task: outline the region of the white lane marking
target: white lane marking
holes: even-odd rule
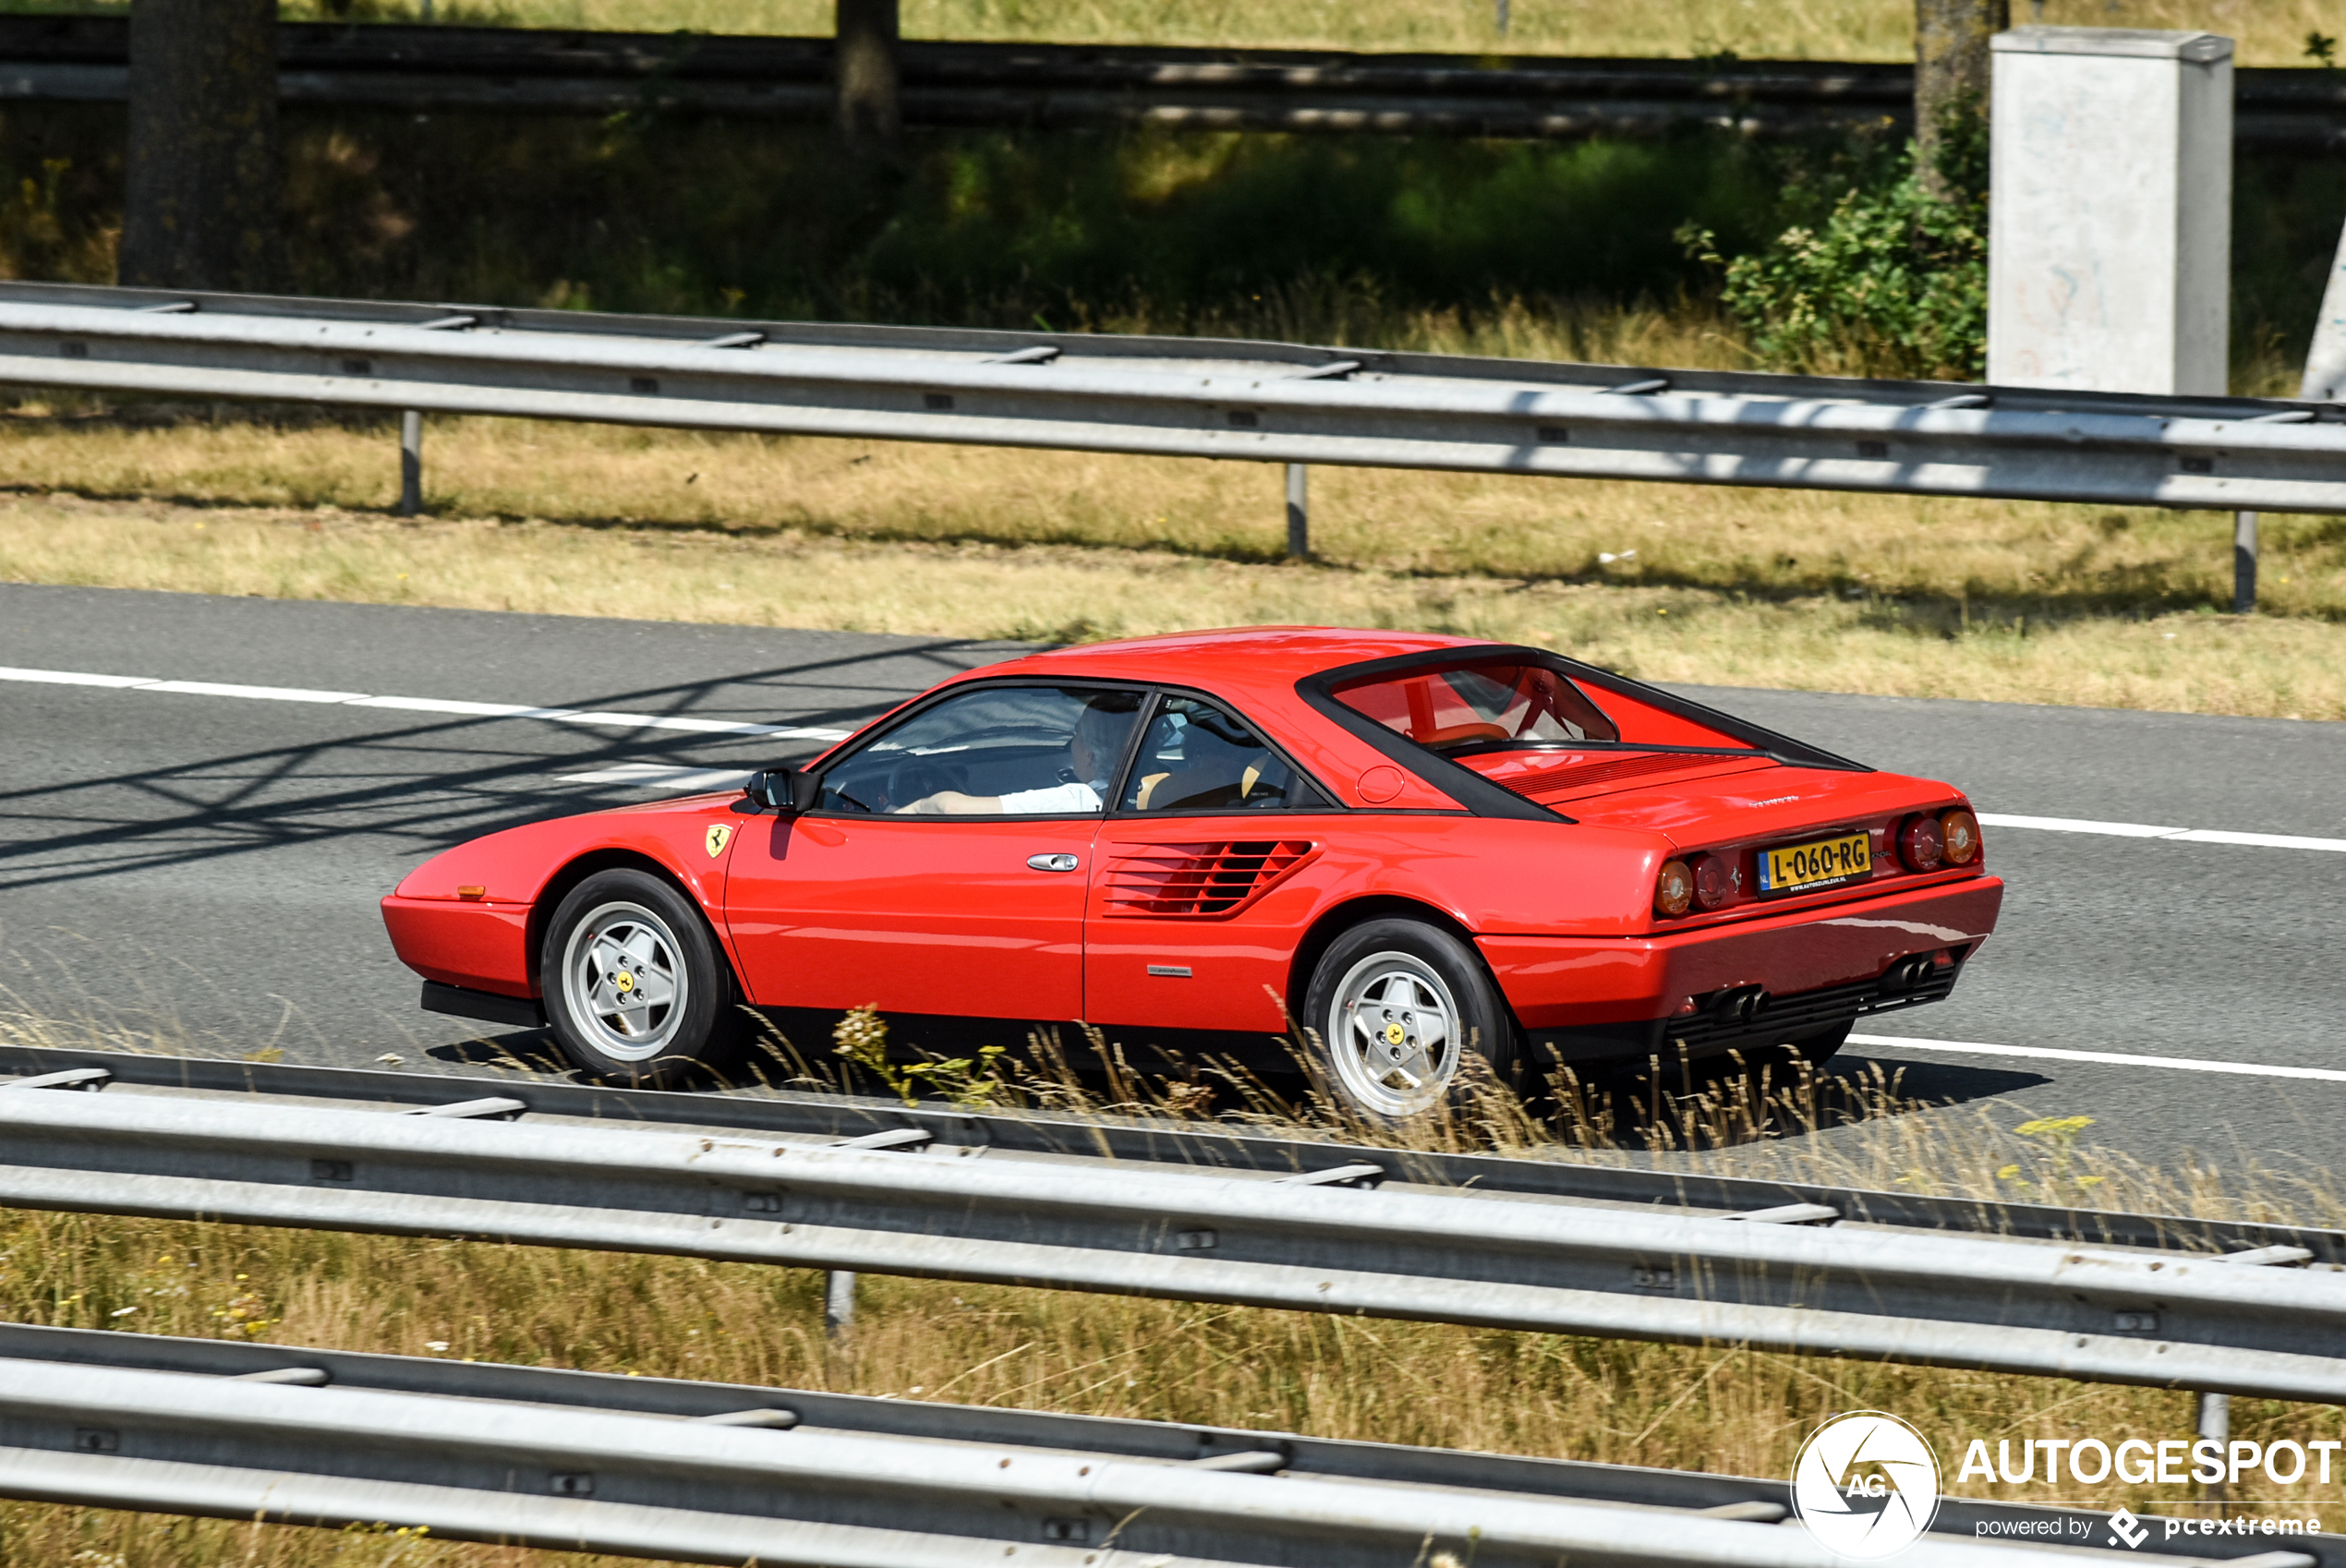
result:
[[[742,769],[711,769],[653,764],[623,764],[602,769],[557,777],[560,782],[585,784],[611,784],[685,793],[742,789],[749,775]]]
[[[116,688],[146,686],[156,684],[154,678],[119,676],[91,673],[0,667],[0,680],[28,682]]]
[[[2313,1067],[2044,1047],[2028,1048],[1974,1042],[1960,1042],[1851,1033],[1848,1043],[1898,1049],[2021,1058],[2050,1059],[2151,1067],[2225,1075],[2346,1082],[2346,1070]]]
[[[283,701],[320,704],[345,704],[363,696],[360,693],[272,687],[200,681],[160,681],[141,684],[136,689],[161,693],[239,698],[250,700]]]
[[[590,711],[453,700],[123,676],[99,673],[0,667],[0,681],[70,685],[252,700],[296,702],[489,718],[519,718],[586,725],[828,742],[843,739],[850,731],[827,728],[770,725],[622,712]]]
[[[1977,814],[1981,826],[2128,838],[2346,853],[2346,838],[2338,838],[2175,827],[2138,824],[1988,813]]]

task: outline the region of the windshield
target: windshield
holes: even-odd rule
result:
[[[1425,747],[1445,751],[1487,744],[1532,744],[1618,740],[1617,729],[1569,680],[1554,670],[1514,658],[1467,661],[1449,668],[1369,678],[1336,687],[1334,696],[1347,706]]]

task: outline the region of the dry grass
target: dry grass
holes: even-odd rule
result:
[[[1372,6],[1333,0],[903,0],[903,30],[916,37],[1444,51],[1678,56],[1730,50],[1744,57],[1864,59],[1910,56],[1913,8],[1908,0],[1681,0],[1659,6],[1621,6],[1606,0],[1512,0],[1510,31],[1498,33],[1494,0],[1391,0]],[[529,26],[824,34],[832,27],[828,0],[441,0],[440,16]],[[2048,0],[2042,19],[2065,25],[2201,29],[2239,39],[2243,64],[2299,65],[2307,32],[2338,23],[2335,8],[2317,0]],[[384,0],[381,16],[412,16],[415,0]],[[2029,0],[2014,0],[2015,22],[2030,20]],[[324,6],[288,6],[289,16]]]
[[[1919,1424],[1951,1462],[1975,1436],[2171,1437],[2189,1431],[2191,1395],[1972,1373],[1829,1362],[1724,1346],[1682,1347],[866,1277],[852,1355],[833,1354],[821,1340],[820,1277],[811,1272],[680,1260],[0,1211],[0,1313],[18,1321],[772,1384],[1768,1476],[1785,1475],[1800,1438],[1835,1409],[1889,1408]],[[1712,1081],[1666,1111],[1675,1145],[1708,1143],[1706,1129],[1772,1133],[1763,1142],[1680,1157],[1696,1165],[1747,1168],[1757,1160],[1809,1180],[2335,1224],[2341,1205],[2325,1187],[2196,1162],[2162,1173],[2075,1143],[2082,1127],[2002,1104],[1929,1115],[1879,1076],[1818,1087],[1804,1080],[1762,1099],[1744,1077]],[[539,1564],[554,1557],[366,1533],[331,1534],[0,1504],[0,1568],[46,1568],[64,1562],[302,1568],[329,1564]],[[2308,1439],[2346,1432],[2340,1411],[2242,1400],[2232,1406],[2235,1436]],[[1495,1095],[1475,1116],[1429,1135],[1436,1142],[1554,1144],[1551,1133]],[[1094,1080],[1091,1102],[1161,1110],[1167,1085]],[[0,1038],[54,1043],[81,1031],[0,1016]],[[1634,1113],[1635,1094],[1575,1128],[1599,1144]],[[2171,1486],[2125,1497],[2136,1509],[2186,1500]],[[1625,1158],[1608,1146],[1580,1157]]]
[[[1421,627],[1547,644],[1651,679],[2324,718],[2346,717],[2346,529],[2330,519],[2266,521],[2265,615],[2229,617],[2230,518],[2203,513],[1330,469],[1313,472],[1315,564],[1285,563],[1279,471],[1271,465],[664,432],[482,420],[434,422],[426,443],[433,518],[407,524],[385,515],[396,469],[391,427],[295,421],[154,424],[20,414],[0,425],[12,482],[0,501],[0,576],[22,581],[983,637],[1077,640],[1206,625],[1287,622]]]

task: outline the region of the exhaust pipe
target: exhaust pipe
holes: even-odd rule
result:
[[[1892,965],[1884,973],[1880,983],[1880,992],[1886,995],[1904,995],[1921,988],[1931,979],[1936,965],[1933,956],[1925,954],[1901,959]]]
[[[1724,991],[1712,1003],[1712,1014],[1723,1024],[1744,1029],[1757,1028],[1768,1007],[1770,997],[1766,990],[1758,984]]]

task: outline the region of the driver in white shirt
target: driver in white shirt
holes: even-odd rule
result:
[[[1120,749],[1119,745],[1135,714],[1091,705],[1081,713],[1070,742],[1070,777],[1055,785],[990,796],[973,795],[951,790],[940,790],[901,807],[900,814],[1053,814],[1098,813],[1104,809],[1106,791]]]

